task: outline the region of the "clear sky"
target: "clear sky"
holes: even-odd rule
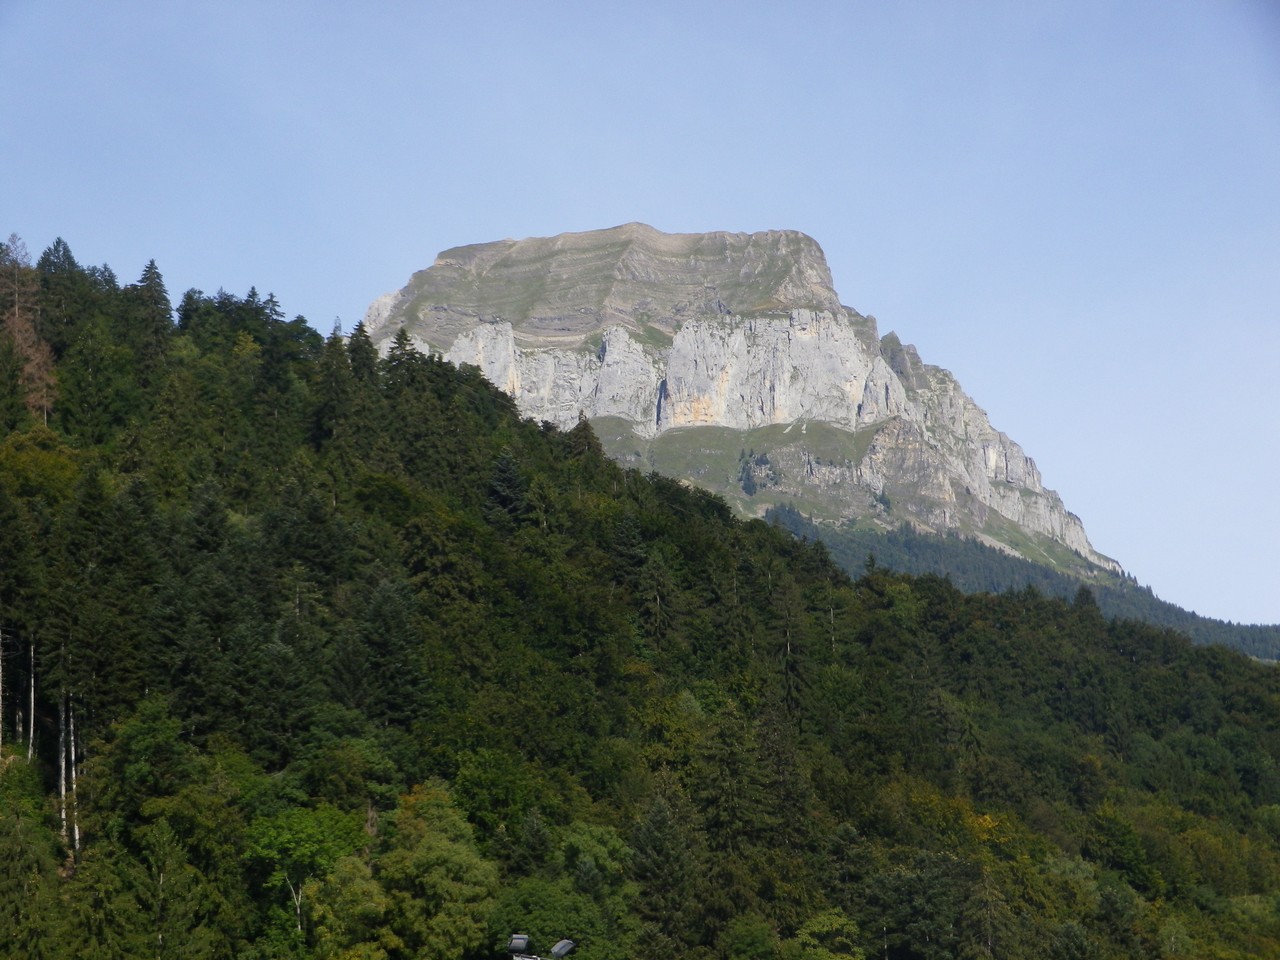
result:
[[[450,245],[645,222],[667,232],[799,228],[824,246],[841,300],[918,346],[924,360],[950,369],[993,421],[1035,457],[1045,480],[1083,520],[1094,544],[1168,601],[1235,622],[1280,622],[1280,6],[1275,0],[793,2],[377,2],[0,0],[0,60],[7,74],[0,118],[0,236],[17,231],[35,256],[60,235],[83,265],[107,263],[128,283],[155,257],[175,303],[186,289],[275,292],[287,314],[303,314],[325,334],[338,318],[349,331],[375,296],[397,289]]]

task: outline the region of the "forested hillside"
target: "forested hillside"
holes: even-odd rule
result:
[[[819,546],[757,521],[738,521],[718,498],[608,461],[585,420],[568,432],[527,421],[476,373],[416,352],[403,336],[380,358],[361,329],[323,339],[268,297],[187,292],[174,312],[154,262],[126,287],[106,268],[81,268],[60,240],[33,263],[15,237],[0,252],[0,734],[0,953],[23,958],[492,958],[517,930],[545,951],[561,936],[579,941],[582,960],[672,956],[724,960],[832,960],[836,958],[1249,958],[1280,956],[1280,675],[1236,653],[1133,622],[1106,620],[1087,591],[1068,602],[1025,592],[965,595],[944,580],[871,570],[851,581]]]
[[[1084,582],[1079,577],[1008,554],[978,542],[953,535],[924,534],[904,525],[886,531],[853,524],[816,524],[791,506],[769,511],[767,518],[799,536],[822,541],[838,564],[855,575],[863,570],[869,557],[885,568],[905,573],[944,576],[964,592],[1002,592],[1030,587],[1044,594],[1070,600]],[[1121,577],[1099,570],[1088,585],[1104,615],[1135,620],[1179,630],[1199,644],[1223,644],[1264,660],[1280,661],[1280,625],[1253,625],[1232,623],[1202,616],[1156,597],[1149,587],[1141,587],[1133,577]]]

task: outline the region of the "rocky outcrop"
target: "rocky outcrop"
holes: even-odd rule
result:
[[[874,515],[888,522],[905,519],[932,529],[953,529],[1016,549],[1006,533],[1012,527],[1059,544],[1092,563],[1113,569],[1118,565],[1093,551],[1081,523],[1042,482],[1034,463],[1015,442],[996,429],[946,370],[926,364],[892,333],[880,339],[874,320],[839,304],[821,249],[809,237],[789,231],[743,234],[666,235],[639,223],[608,230],[469,246],[446,251],[400,291],[372,304],[364,323],[374,341],[384,343],[402,326],[419,345],[457,363],[475,365],[531,417],[570,427],[581,415],[625,421],[641,442],[703,426],[746,432],[787,424],[828,424],[850,440],[844,453],[817,452],[802,429],[772,442],[761,481],[776,498],[823,496],[839,517]],[[715,489],[741,482],[756,468],[747,463],[737,476],[698,479]]]
[[[415,274],[403,290],[377,300],[365,319],[371,337],[406,319],[416,320],[421,335],[440,348],[447,348],[460,334],[482,322],[510,322],[522,346],[578,346],[607,326],[618,325],[637,333],[649,331],[670,336],[688,319],[698,316],[747,315],[770,310],[784,311],[798,306],[832,310],[840,309],[823,252],[812,239],[799,232],[664,234],[644,224],[633,223],[606,230],[470,245],[443,251],[431,267]]]

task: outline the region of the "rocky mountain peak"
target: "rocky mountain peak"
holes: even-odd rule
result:
[[[508,322],[520,342],[529,345],[570,345],[581,343],[614,324],[636,333],[669,337],[689,318],[703,314],[747,316],[805,308],[835,311],[839,306],[823,251],[813,239],[797,231],[778,230],[749,233],[666,234],[640,222],[602,230],[468,245],[442,251],[432,266],[415,274],[405,288],[376,302],[365,322],[375,340],[393,317],[424,341],[444,350],[460,332],[480,322]]]
[[[529,417],[571,428],[582,414],[591,418],[607,451],[625,463],[682,476],[722,494],[746,513],[759,515],[771,505],[790,504],[819,520],[894,525],[905,521],[928,531],[954,531],[1055,566],[1090,564],[1118,570],[1118,565],[1093,551],[1081,523],[1042,482],[1034,461],[1000,431],[946,370],[926,363],[893,332],[880,339],[875,320],[840,305],[824,255],[816,242],[800,232],[665,234],[638,222],[602,230],[470,245],[444,251],[401,290],[372,304],[365,325],[375,343],[386,343],[402,327],[417,343],[453,362],[475,365]]]

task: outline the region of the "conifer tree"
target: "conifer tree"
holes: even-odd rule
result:
[[[121,292],[125,305],[125,342],[133,351],[137,359],[139,377],[145,383],[153,383],[157,377],[173,327],[173,310],[163,279],[154,259],[146,264],[137,283],[127,287]]]
[[[48,924],[57,912],[56,842],[40,815],[43,800],[38,770],[33,764],[6,763],[0,774],[0,944],[9,956],[37,957],[48,939]]]
[[[349,357],[339,331],[335,329],[324,344],[316,371],[315,391],[317,403],[315,413],[313,438],[321,446],[345,435],[351,415],[354,395],[356,390]]]
[[[669,940],[672,954],[678,954],[697,943],[698,935],[695,927],[700,876],[697,853],[700,846],[692,834],[687,816],[682,817],[660,792],[651,801],[631,832],[630,838],[633,851],[631,873],[640,886],[637,905],[640,915],[653,932]]]
[[[111,316],[114,312],[114,288],[99,282],[78,264],[68,245],[60,236],[42,254],[36,264],[40,284],[38,334],[49,343],[56,357],[61,358],[74,339],[78,325],[97,314]]]
[[[154,944],[136,893],[142,867],[117,846],[102,845],[87,853],[62,889],[61,907],[52,930],[50,955],[54,956],[120,958],[151,956]]]
[[[358,322],[347,341],[347,348],[352,378],[358,389],[371,391],[377,391],[379,364],[377,352],[370,339],[363,322]]]
[[[426,385],[423,367],[425,358],[416,348],[406,330],[402,327],[396,331],[386,357],[383,361],[385,391],[388,399],[394,400],[399,398],[409,391],[426,389]]]
[[[508,530],[525,519],[529,510],[526,498],[527,482],[521,472],[515,456],[510,447],[505,447],[495,461],[489,483],[485,513],[488,519],[501,529]]]
[[[0,329],[0,437],[25,425],[30,417],[25,402],[25,394],[22,377],[22,361],[11,338]]]
[[[83,442],[94,445],[105,443],[127,424],[130,418],[140,412],[142,394],[135,376],[135,356],[129,348],[115,341],[105,318],[100,315],[80,325],[75,340],[68,350],[60,387],[62,396],[59,419],[64,428]]]

